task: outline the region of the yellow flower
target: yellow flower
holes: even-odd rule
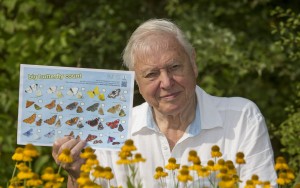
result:
[[[87,164],[82,164],[80,168],[81,171],[84,172],[90,172],[92,170],[92,166]]]
[[[24,163],[19,163],[17,166],[17,168],[21,171],[26,171],[29,167],[25,165],[27,164]]]
[[[143,156],[139,153],[138,153],[136,154],[135,155],[135,156],[133,160],[134,163],[143,162],[144,162],[147,160],[141,157]]]
[[[262,182],[262,188],[271,188],[271,186],[270,181],[264,181],[266,182]]]
[[[155,171],[156,171],[154,175],[154,179],[158,179],[163,178],[168,176],[168,173],[163,171],[163,168],[161,167],[157,167]]]
[[[176,159],[175,158],[171,158],[168,160],[168,164],[164,167],[168,170],[172,170],[179,169],[180,165],[178,164],[176,164]]]
[[[87,147],[86,147],[82,153],[80,155],[81,158],[85,159],[90,158],[88,157],[92,154],[94,154],[94,150],[89,146]]]
[[[137,150],[137,149],[134,145],[134,141],[130,139],[126,140],[124,144],[121,148],[121,151],[126,151],[131,152]]]
[[[263,183],[259,180],[259,176],[255,174],[253,176],[252,174],[251,180],[253,181],[254,185],[260,185]]]
[[[128,157],[120,157],[120,158],[116,163],[120,165],[123,164],[130,164],[133,162],[130,160],[126,158]]]
[[[256,188],[256,187],[252,180],[248,180],[247,179],[246,184],[244,187],[245,188]]]
[[[121,150],[118,155],[120,158],[124,159],[130,157],[132,157],[132,153],[129,151],[123,151]]]
[[[110,180],[114,178],[114,174],[112,173],[112,169],[109,167],[105,167],[104,170],[104,178],[108,180]]]
[[[20,147],[17,147],[14,154],[13,153],[12,160],[18,161],[22,161],[23,159],[24,154],[23,153],[24,149]]]
[[[62,163],[69,164],[67,163],[72,163],[73,161],[73,159],[70,154],[71,154],[70,149],[68,148],[64,148],[66,149],[63,149],[62,153],[58,156],[58,160]]]
[[[246,162],[244,158],[244,153],[242,152],[238,152],[236,155],[236,163],[239,164],[245,164]]]
[[[36,174],[34,173],[33,177],[26,182],[26,186],[37,187],[43,184],[43,181],[40,179],[39,178],[38,174]]]
[[[224,159],[220,159],[216,162],[218,163],[215,165],[216,170],[219,170],[225,166],[225,160]]]
[[[286,172],[287,174],[287,178],[291,180],[294,180],[295,178],[295,176],[293,170],[289,169],[287,169]]]
[[[222,152],[221,154],[219,146],[215,145],[213,147],[212,145],[211,152],[211,156],[214,157],[221,157],[222,156]]]
[[[81,186],[85,185],[88,181],[91,181],[89,177],[89,173],[87,172],[81,172],[79,178],[76,180],[79,185]]]
[[[285,160],[285,158],[281,157],[277,157],[276,160],[275,166],[275,170],[284,170],[288,169],[288,166]]]
[[[236,170],[236,169],[232,161],[231,160],[227,160],[225,163],[226,168],[227,166],[228,174],[233,175],[235,175],[237,173]]]
[[[178,174],[177,178],[179,182],[187,183],[188,181],[192,181],[193,179],[191,175],[189,175],[189,173],[188,166],[186,166],[184,165],[179,171],[179,176]]]
[[[95,154],[91,154],[86,161],[86,164],[91,166],[95,165],[99,165],[99,161],[97,160],[97,156]]]
[[[55,175],[54,170],[52,167],[48,167],[44,169],[42,176],[41,175],[42,180],[47,181],[53,181],[55,179]]]
[[[98,165],[94,167],[94,170],[92,174],[95,178],[104,178],[105,173],[104,175],[105,169],[101,166]]]
[[[201,167],[198,171],[198,176],[201,177],[208,177],[210,175],[210,171],[208,167]]]
[[[17,177],[21,180],[25,179],[29,179],[33,177],[34,175],[34,174],[28,166],[27,168],[19,169],[20,170],[18,174],[17,173]]]
[[[26,144],[23,152],[24,154],[25,155],[31,157],[35,157],[39,156],[39,154],[37,150],[34,145],[30,144]]]
[[[218,170],[215,168],[215,164],[213,160],[209,160],[207,163],[207,168],[208,166],[209,170],[214,171]]]
[[[189,152],[188,161],[193,163],[194,164],[199,164],[200,166],[201,162],[199,156],[198,156],[196,151],[194,150],[192,150]]]
[[[220,188],[235,188],[235,183],[232,177],[228,176],[223,176],[219,182],[218,184]]]
[[[228,173],[228,169],[224,166],[225,167],[221,167],[219,171],[219,172],[216,177],[221,179],[225,176],[226,176],[230,175]]]

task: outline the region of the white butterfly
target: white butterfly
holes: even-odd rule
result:
[[[67,95],[71,96],[75,96],[80,99],[83,98],[82,92],[79,91],[79,88],[73,87],[74,88],[70,88],[67,92]]]
[[[50,94],[55,93],[57,89],[57,87],[56,86],[52,86],[48,88],[47,93]]]
[[[26,94],[27,93],[31,93],[29,94],[34,93],[35,93],[37,97],[38,97],[42,96],[42,92],[39,88],[38,84],[33,84],[29,86],[25,89]]]

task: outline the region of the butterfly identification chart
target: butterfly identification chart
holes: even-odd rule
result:
[[[20,68],[19,112],[18,121],[18,135],[17,140],[18,144],[26,144],[31,143],[35,145],[46,146],[52,146],[54,141],[59,138],[69,135],[75,138],[85,139],[90,147],[94,148],[113,149],[119,149],[128,137],[128,126],[130,123],[131,112],[133,103],[134,79],[134,73],[131,71],[122,71],[95,69],[77,68],[31,65],[26,65],[22,64]]]

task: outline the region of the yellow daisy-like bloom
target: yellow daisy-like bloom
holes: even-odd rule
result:
[[[86,182],[81,188],[102,188],[102,186],[97,184],[90,180],[91,181]]]
[[[44,169],[42,176],[41,175],[42,180],[47,181],[52,181],[54,180],[56,176],[55,177],[54,169],[52,167],[48,167]]]
[[[15,166],[21,171],[26,171],[29,167],[24,163],[19,163],[19,164]]]
[[[207,163],[207,168],[208,166],[209,170],[214,171],[218,170],[215,168],[215,164],[213,160],[209,160]]]
[[[256,188],[256,187],[252,180],[248,180],[247,179],[246,184],[244,187],[245,188]]]
[[[130,139],[126,140],[124,144],[121,148],[121,151],[126,151],[131,152],[137,150],[137,149],[134,145],[134,141]]]
[[[236,163],[239,164],[245,164],[246,162],[244,158],[244,153],[242,152],[238,152],[236,155]]]
[[[275,170],[287,170],[288,168],[288,166],[286,162],[284,157],[277,157],[276,160],[275,166]]]
[[[252,175],[251,179],[255,185],[260,185],[263,183],[259,180],[259,176],[255,174],[253,175]]]
[[[195,164],[195,163],[189,167],[189,170],[197,171],[201,169],[203,167],[199,164]]]
[[[193,179],[191,175],[189,175],[189,173],[188,166],[186,166],[184,165],[179,171],[179,176],[178,174],[177,178],[179,182],[187,183],[188,181],[192,181]]]
[[[226,166],[228,170],[228,174],[233,175],[237,174],[236,168],[235,167],[232,161],[231,160],[227,160],[225,163],[225,167]]]
[[[219,146],[215,145],[213,147],[212,145],[211,151],[211,155],[213,158],[216,157],[221,157],[222,156],[222,152],[221,154]]]
[[[133,158],[133,163],[144,162],[146,161],[146,159],[142,157],[143,156],[139,153],[136,153],[134,159]]]
[[[25,150],[23,148],[19,147],[17,147],[14,154],[13,153],[12,160],[18,161],[22,161],[24,156],[23,151]]]
[[[118,159],[116,163],[119,165],[126,164],[130,164],[133,162],[130,160],[125,156],[120,156],[120,157],[119,161]]]
[[[69,164],[67,163],[71,163],[73,162],[73,158],[71,156],[71,152],[69,148],[65,148],[67,149],[63,149],[62,153],[58,156],[58,160],[62,163]]]
[[[95,178],[104,178],[105,176],[105,172],[104,174],[105,170],[104,167],[98,165],[94,167],[94,170],[92,174]]]
[[[295,178],[295,176],[293,170],[289,169],[287,169],[286,172],[287,174],[287,178],[291,180],[294,180]]]
[[[90,172],[92,170],[92,166],[87,164],[82,164],[80,168],[81,171],[84,172]]]
[[[163,171],[163,168],[161,167],[157,167],[155,171],[156,171],[154,175],[154,179],[157,179],[155,180],[162,178],[169,176],[168,175],[168,173]]]
[[[92,154],[94,154],[94,150],[89,146],[87,147],[86,147],[80,155],[81,158],[85,159],[90,158],[88,157]]]
[[[81,172],[79,178],[76,180],[77,182],[80,186],[84,186],[88,181],[91,181],[89,175],[89,173],[87,172]]]
[[[121,150],[118,155],[119,157],[123,159],[126,158],[132,157],[132,153],[129,151],[123,151]]]
[[[200,158],[198,156],[196,151],[195,150],[191,150],[189,153],[188,157],[188,161],[193,163],[196,164],[194,163],[198,164],[201,164]]]
[[[34,173],[33,177],[26,182],[26,186],[37,187],[43,184],[43,181],[40,179],[39,178],[38,174],[36,174]]]
[[[39,153],[36,148],[33,144],[26,144],[23,152],[24,154],[25,155],[30,157],[34,157],[32,158],[39,156]]]
[[[168,164],[164,167],[168,170],[174,170],[179,169],[180,165],[178,164],[176,164],[176,159],[175,158],[171,158],[168,160]]]
[[[216,166],[215,164],[215,169],[218,170],[219,170],[225,166],[225,160],[223,159],[219,159],[217,162]]]
[[[17,176],[20,180],[29,179],[33,177],[34,175],[34,174],[30,168],[28,167],[26,168],[24,168],[18,172],[20,173],[17,174]]]
[[[208,177],[210,175],[210,171],[208,167],[201,167],[198,171],[198,176],[201,177]]]
[[[46,188],[61,188],[63,184],[62,184],[64,180],[65,179],[58,174],[55,174],[55,178],[51,181],[46,182],[44,186]]]
[[[225,167],[220,168],[219,172],[216,177],[221,179],[225,176],[226,176],[230,175],[228,174],[228,170],[227,167],[223,166]]]
[[[241,181],[239,176],[237,174],[233,174],[235,175],[232,175],[232,178],[235,183],[240,183],[243,181]]]
[[[228,176],[224,176],[221,178],[221,182],[220,180],[218,184],[219,186],[219,188],[235,188],[235,183],[233,179],[231,178],[233,177]]]
[[[98,165],[99,165],[99,161],[97,160],[97,156],[95,154],[91,154],[86,161],[86,164],[91,166]]]
[[[111,167],[105,167],[104,170],[104,178],[108,180],[110,180],[114,178],[114,173],[113,175]]]
[[[262,188],[271,188],[271,186],[270,181],[264,181],[266,182],[262,182]]]

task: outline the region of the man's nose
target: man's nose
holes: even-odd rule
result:
[[[160,87],[164,89],[169,89],[174,83],[174,82],[172,74],[167,71],[162,71],[160,74]]]

